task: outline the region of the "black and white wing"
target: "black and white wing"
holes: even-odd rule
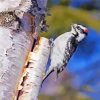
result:
[[[50,74],[54,71],[58,72],[57,73],[58,76],[58,73],[62,71],[64,69],[62,67],[64,66],[64,62],[63,62],[65,54],[65,52],[66,44],[68,40],[71,36],[71,34],[69,33],[65,33],[61,35],[56,38],[53,43],[54,43],[50,57],[51,61],[51,63],[48,69],[44,78],[44,81],[49,75]]]
[[[67,43],[65,44],[67,44],[65,50],[65,59],[67,63],[75,51],[77,47],[78,43],[75,37],[71,36],[73,37],[70,37]]]
[[[75,38],[75,36],[74,38],[73,36],[69,38],[66,44],[64,56],[63,62],[62,66],[59,67],[59,65],[57,71],[57,77],[58,75],[58,74],[62,72],[67,65],[68,62],[75,51],[77,47],[77,43],[78,44]]]

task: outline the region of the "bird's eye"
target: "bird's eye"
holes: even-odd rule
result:
[[[79,31],[81,29],[78,25],[77,28]]]
[[[81,29],[78,25],[77,28],[81,33],[83,33],[83,29]]]

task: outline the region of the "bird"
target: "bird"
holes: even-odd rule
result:
[[[62,34],[55,39],[52,44],[53,44],[53,47],[51,49],[51,53],[50,57],[51,63],[46,73],[43,78],[43,81],[42,84],[46,78],[53,72],[56,71],[57,73],[57,77],[58,75],[58,74],[62,72],[66,66],[68,62],[76,50],[77,47],[80,42],[83,41],[88,34],[88,29],[82,25],[78,24],[74,24],[72,25],[71,26],[71,30],[70,32],[66,32]]]

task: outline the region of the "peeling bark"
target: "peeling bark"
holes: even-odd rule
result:
[[[20,71],[21,71],[23,64],[24,66],[25,59],[27,55],[31,48],[32,43],[30,38],[29,37],[25,32],[21,31],[19,33],[13,32],[11,30],[1,27],[0,28],[0,44],[1,42],[0,49],[0,100],[11,100],[14,95],[15,95],[14,93],[17,81],[19,79]]]
[[[43,74],[45,71],[45,65],[46,65],[49,54],[49,44],[48,39],[42,37],[39,41],[39,44],[36,45],[34,51],[30,53],[29,53],[31,50],[34,42],[34,38],[38,37],[37,36],[36,31],[34,34],[35,28],[33,21],[34,23],[34,16],[31,15],[27,12],[30,8],[31,4],[31,0],[23,0],[25,1],[19,0],[0,0],[0,13],[3,12],[7,12],[11,11],[17,15],[21,22],[21,27],[18,31],[14,30],[14,31],[8,27],[0,26],[0,44],[1,42],[0,49],[0,100],[10,100],[14,99],[21,100],[32,100],[30,99],[36,100],[39,92],[39,88],[40,88],[42,82]],[[28,54],[32,54],[31,58],[27,61],[29,61],[29,65],[28,68],[25,68],[25,70],[27,74],[27,81],[25,76],[24,78],[23,75],[23,66],[26,67],[25,65],[25,62],[27,58]],[[19,88],[19,86],[18,83],[22,75],[22,84],[23,84],[21,89],[18,88],[18,93],[18,94],[16,92],[17,84]],[[24,92],[22,94],[20,93],[19,92],[20,90]],[[44,2],[46,2],[44,7],[46,6],[47,0]],[[29,91],[27,85],[27,84],[29,84]],[[34,83],[32,84],[31,85],[31,80]],[[18,95],[19,94],[20,94],[20,97],[18,97]],[[39,49],[36,49],[37,48]],[[30,83],[27,83],[28,82]]]
[[[21,78],[19,82],[18,88],[16,89],[18,89],[18,93],[14,99],[15,100],[37,100],[38,95],[39,93],[39,89],[40,89],[44,74],[45,74],[46,66],[49,56],[50,50],[49,40],[45,38],[41,37],[38,41],[38,42],[35,46],[34,50],[31,52],[30,53],[28,58],[26,62],[26,65],[24,66],[24,70],[22,74]]]
[[[0,26],[0,44],[1,42],[0,49],[0,100],[12,100],[13,96],[15,95],[15,91],[16,85],[20,77],[21,70],[23,65],[24,65],[26,58],[28,54],[31,49],[33,43],[33,39],[32,35],[29,35],[33,33],[32,26],[31,28],[31,32],[30,29],[27,33],[24,29],[22,29],[18,31],[14,31],[6,27]],[[16,9],[16,8],[20,6],[21,0],[16,0],[18,1],[12,0],[0,0],[0,12],[8,11],[12,11]],[[27,22],[30,22],[30,17],[28,17]],[[26,23],[30,26],[31,26],[30,23]]]

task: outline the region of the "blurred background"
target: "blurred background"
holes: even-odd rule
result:
[[[100,0],[48,0],[48,6],[50,10],[51,16],[48,16],[47,18],[47,22],[49,26],[49,29],[47,33],[42,33],[41,35],[49,38],[51,37],[55,38],[61,34],[67,31],[70,31],[71,25],[71,24],[76,23],[82,24],[88,27],[89,33],[87,37],[84,41],[81,42],[76,51],[70,60],[67,66],[65,71],[64,71],[60,74],[58,80],[55,76],[56,74],[54,73],[48,77],[48,78],[44,83],[42,86],[40,93],[39,100],[100,100]],[[49,67],[50,61],[50,60],[49,60],[48,65]]]

